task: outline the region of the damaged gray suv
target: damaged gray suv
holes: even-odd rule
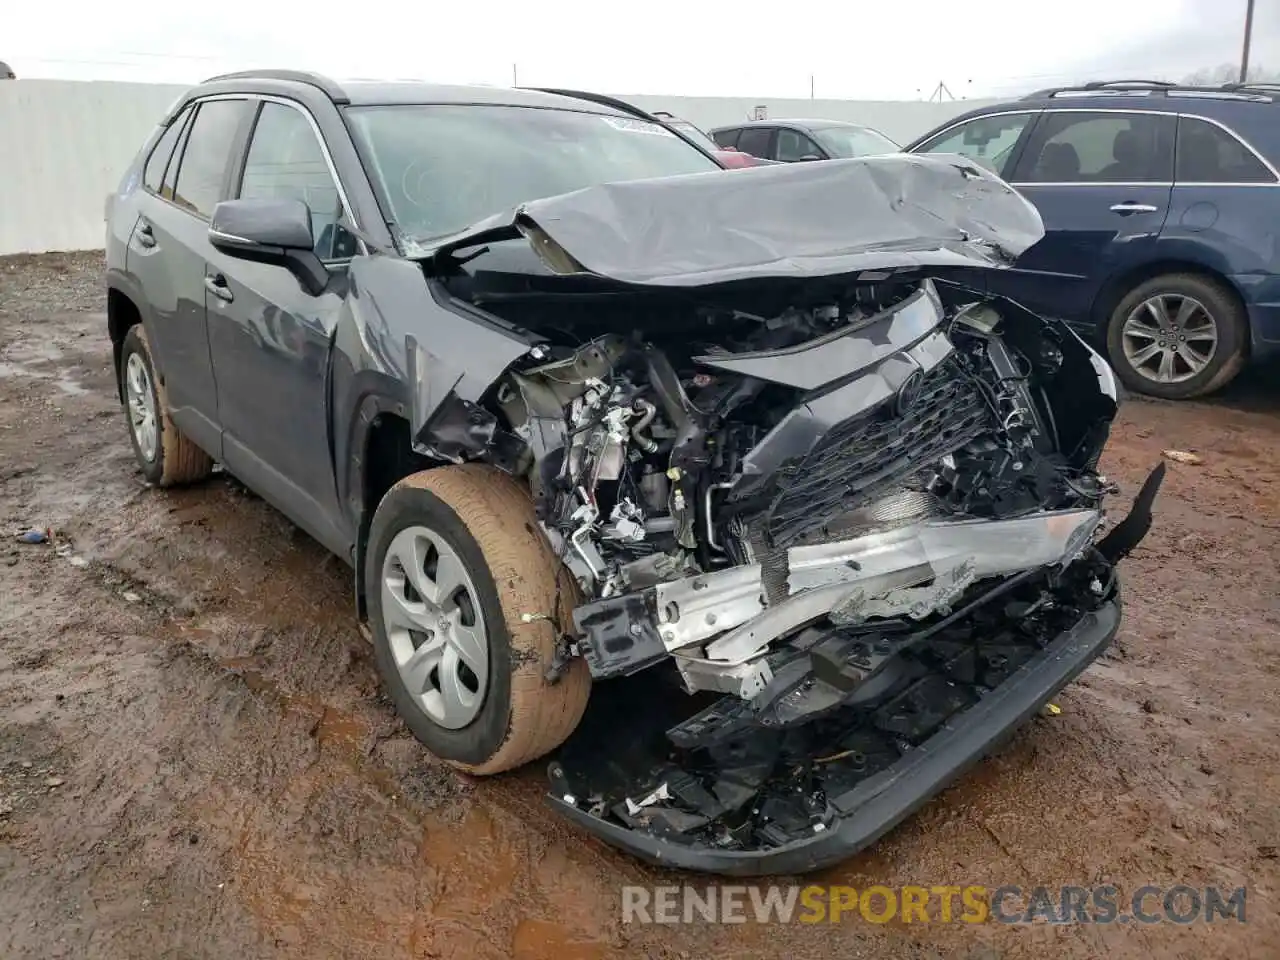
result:
[[[1105,649],[1120,624],[1116,563],[1145,535],[1161,474],[1154,471],[1125,520],[1103,533],[1107,482],[1096,470],[1118,400],[1110,368],[1068,328],[983,292],[984,282],[1043,234],[1036,210],[996,176],[960,157],[903,156],[726,170],[692,141],[625,103],[574,92],[332,82],[316,75],[274,72],[219,77],[188,92],[171,109],[108,202],[109,330],[132,444],[145,478],[160,486],[202,479],[216,461],[353,567],[357,616],[367,623],[384,686],[409,730],[435,755],[472,774],[496,774],[552,753],[549,802],[583,828],[652,862],[730,874],[807,871],[843,857],[881,836],[1036,711]]]

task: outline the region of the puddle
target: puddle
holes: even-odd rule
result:
[[[89,394],[91,391],[86,388],[68,375],[64,373],[56,382],[56,386],[65,394],[71,396],[80,396]]]
[[[51,374],[31,369],[22,363],[12,363],[5,361],[0,361],[0,378],[5,379],[23,377],[38,379],[50,379]]]
[[[29,362],[54,362],[61,361],[64,357],[63,352],[53,343],[46,341],[27,341],[23,340],[10,344],[6,349],[6,355],[11,359],[20,363]]]

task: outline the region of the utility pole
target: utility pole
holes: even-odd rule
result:
[[[956,100],[954,96],[943,80],[939,82],[929,97],[930,102],[934,101],[935,97],[938,103],[942,103],[944,94],[952,100]]]
[[[815,90],[814,75],[810,74],[810,99],[813,100],[815,96]]]
[[[1243,84],[1247,82],[1250,51],[1253,17],[1255,4],[1253,0],[1246,0],[1247,5],[1243,43],[1240,68],[1239,82]]]
[[[512,67],[512,87],[518,87],[518,81],[517,64],[513,62]]]

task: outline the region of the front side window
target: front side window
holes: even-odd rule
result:
[[[771,127],[749,127],[743,129],[738,140],[737,149],[752,156],[765,159],[769,158],[770,143],[773,131]]]
[[[385,216],[408,238],[420,243],[457,233],[478,222],[531,201],[605,183],[721,170],[714,160],[661,125],[641,119],[584,112],[521,107],[446,104],[347,107],[352,132],[383,198]]]
[[[146,163],[143,181],[145,188],[155,193],[161,192],[165,171],[174,153],[174,149],[184,128],[193,108],[188,106],[172,121],[158,140]]]
[[[1251,150],[1233,135],[1214,124],[1198,118],[1184,117],[1179,120],[1175,179],[1180,182],[1199,183],[1274,183],[1276,178]]]
[[[939,136],[917,148],[914,152],[960,154],[1000,176],[1004,176],[1015,146],[1029,123],[1035,118],[1035,113],[1027,113],[992,115],[975,118],[943,132]]]
[[[1019,181],[1053,183],[1119,183],[1170,182],[1173,174],[1172,138],[1174,118],[1169,115],[1142,113],[1063,111],[1046,114],[1020,164]]]
[[[855,126],[841,126],[816,129],[814,135],[820,143],[833,158],[851,158],[880,155],[900,152],[900,146],[886,136],[871,128]]]
[[[306,116],[299,109],[273,102],[264,102],[257,120],[247,154],[239,192],[240,199],[296,199],[305,202],[310,210],[317,255],[326,260],[350,258],[354,253],[355,239],[338,224],[343,212],[338,190],[315,132]]]
[[[778,131],[775,149],[775,158],[780,161],[787,162],[793,162],[800,161],[806,158],[821,158],[822,152],[812,140],[804,134],[794,130],[784,128]]]
[[[181,155],[173,198],[175,203],[206,219],[212,215],[213,208],[220,200],[236,134],[249,106],[248,100],[208,100],[200,105]]]

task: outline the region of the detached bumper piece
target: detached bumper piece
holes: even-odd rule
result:
[[[1112,640],[1121,622],[1117,580],[1108,558],[1096,551],[1064,571],[1012,577],[995,590],[988,584],[956,605],[957,615],[930,624],[900,623],[900,630],[860,636],[846,628],[813,629],[811,642],[796,645],[806,679],[771,701],[694,698],[693,714],[664,730],[640,719],[612,752],[568,747],[551,767],[550,804],[605,841],[654,864],[734,876],[803,873],[837,862],[868,846],[925,803],[1021,725],[1092,662]],[[650,702],[627,711],[632,718],[664,713]]]

